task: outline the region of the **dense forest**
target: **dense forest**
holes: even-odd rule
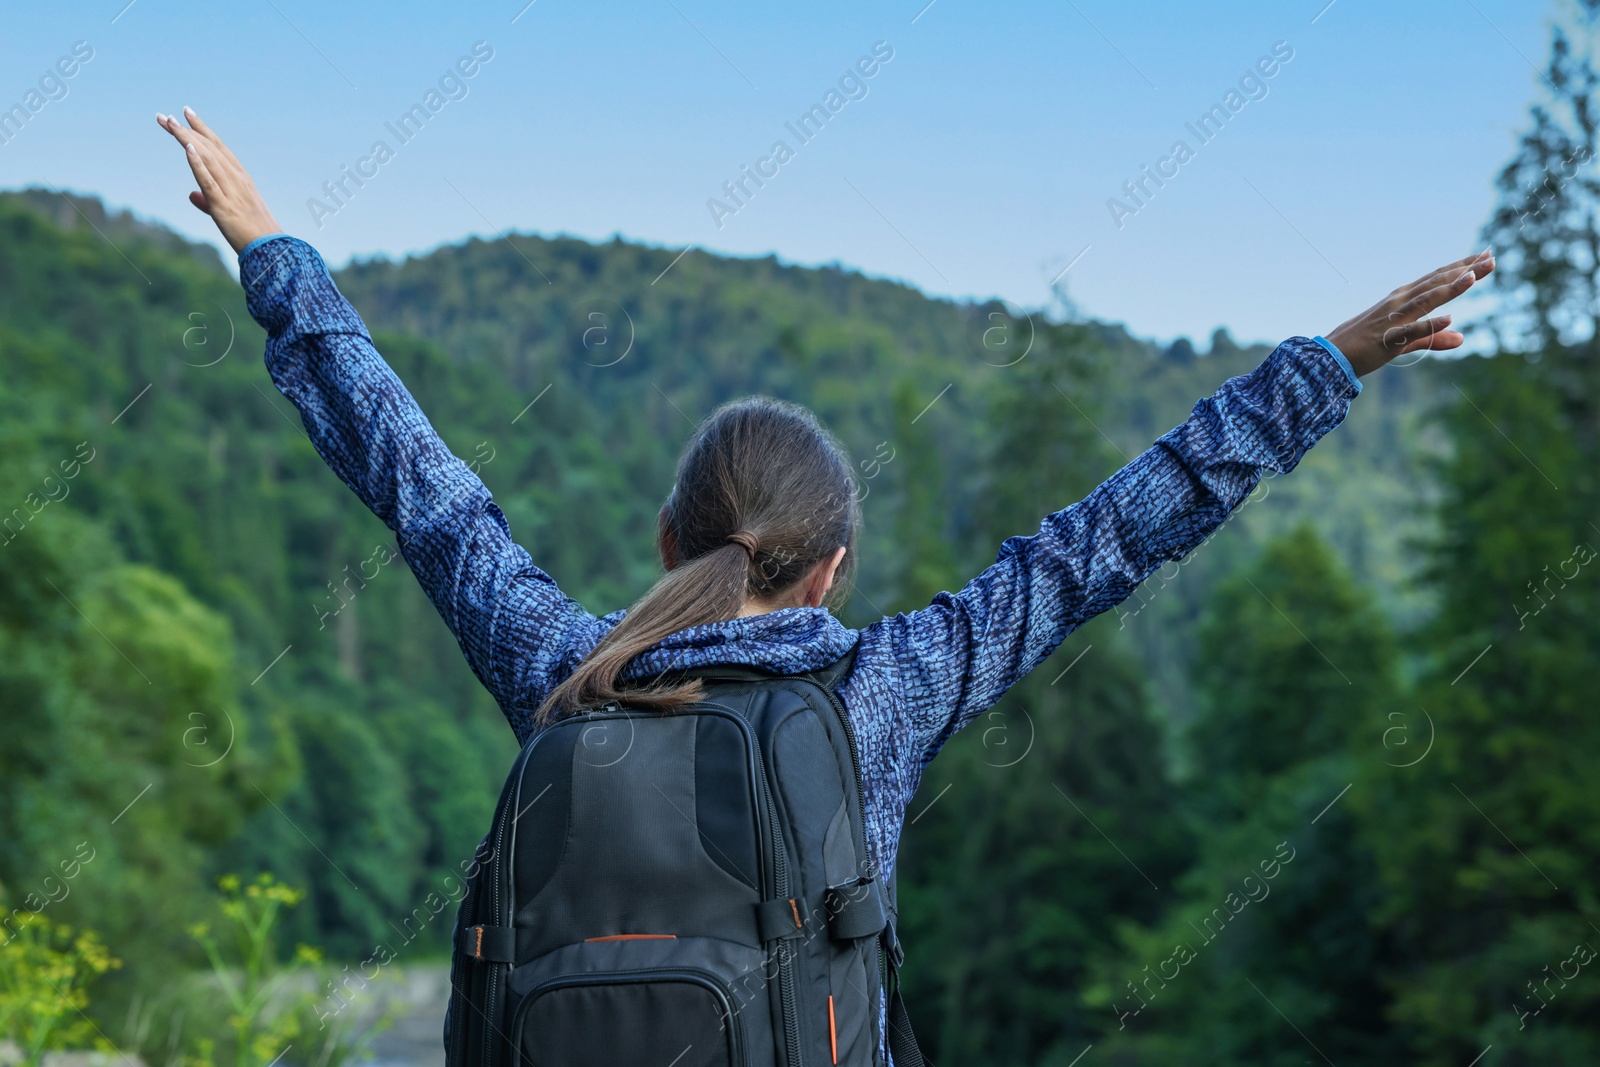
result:
[[[1287,477],[1265,481],[1218,534],[1071,637],[1052,659],[955,740],[928,772],[906,833],[901,874],[909,997],[932,1060],[1003,1065],[1133,1064],[1599,1063],[1600,797],[1587,783],[1600,752],[1600,588],[1593,563],[1600,541],[1596,72],[1581,39],[1554,30],[1547,101],[1534,108],[1484,231],[1501,256],[1489,355],[1390,368],[1369,379],[1348,420]],[[484,829],[515,742],[380,525],[327,470],[260,364],[264,335],[246,313],[235,270],[212,251],[87,197],[22,190],[0,201],[0,937],[0,1035],[32,1047],[116,1045],[159,1065],[266,1064],[291,1030],[236,1023],[261,1004],[208,1013],[195,1005],[232,987],[184,977],[296,966],[328,991],[382,947],[399,966],[443,957],[453,912],[434,905]],[[850,626],[920,606],[991,562],[1000,542],[1077,498],[1271,348],[1228,336],[1156,347],[1115,324],[941,299],[844,269],[521,235],[348,265],[335,278],[455,453],[475,464],[533,558],[597,614],[630,603],[659,573],[652,532],[679,448],[697,420],[726,398],[762,391],[810,405],[851,450],[867,490],[861,568],[843,619]]]

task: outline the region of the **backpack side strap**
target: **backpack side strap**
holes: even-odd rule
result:
[[[931,1067],[921,1051],[911,1025],[909,1014],[901,991],[900,970],[906,956],[896,933],[897,917],[897,868],[889,874],[885,887],[888,917],[881,934],[888,977],[885,991],[888,1001],[887,1009],[889,1050],[895,1067]]]

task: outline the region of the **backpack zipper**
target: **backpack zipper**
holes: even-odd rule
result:
[[[514,926],[514,917],[509,914],[509,906],[503,920],[500,903],[500,887],[504,876],[503,852],[507,827],[511,819],[510,813],[518,810],[520,798],[522,779],[528,754],[545,733],[541,730],[532,737],[519,754],[513,768],[516,786],[512,792],[511,803],[502,812],[495,830],[495,843],[490,859],[490,875],[491,914],[494,925]],[[487,965],[485,992],[485,1008],[493,1012],[499,976],[498,970],[501,965],[491,963]],[[490,1067],[494,1062],[494,1038],[499,1029],[490,1026],[492,1033],[485,1039],[483,1051],[484,1067]]]
[[[451,978],[452,982],[452,993],[449,1004],[448,1020],[450,1043],[447,1052],[447,1064],[451,1067],[463,1067],[465,1036],[462,1029],[461,1019],[462,1013],[461,1002],[466,996],[465,986],[470,985],[470,970],[460,962],[461,949],[453,944],[453,955],[458,958],[452,960]],[[469,887],[470,893],[476,887]],[[459,977],[460,985],[456,984]]]
[[[784,1025],[789,1067],[801,1067],[797,1003],[793,987],[792,958],[788,953],[784,942],[780,941],[777,948],[780,952],[779,969],[780,994],[784,1004]],[[786,848],[761,757],[758,751],[755,755],[764,799],[767,807],[769,822],[773,828],[771,853],[775,862],[776,898],[786,899],[790,891],[787,867]]]
[[[499,898],[502,872],[501,856],[507,819],[503,815],[496,832],[494,851],[491,861],[492,865],[490,914],[495,925],[511,926],[511,922],[502,922]],[[485,990],[485,1008],[493,1013],[497,983],[497,965],[490,962],[487,966]],[[485,1067],[493,1063],[494,1036],[490,1034],[484,1042],[484,1061]],[[520,795],[520,778],[522,770],[519,760],[518,771],[519,783],[508,811],[516,810],[516,797]]]
[[[512,926],[512,922],[508,919],[502,923],[499,899],[501,878],[503,871],[500,857],[505,835],[506,819],[502,819],[496,835],[495,854],[493,860],[495,875],[491,880],[491,914],[496,925]],[[486,1007],[492,1012],[496,1003],[495,996],[498,984],[498,964],[489,963],[486,984]],[[490,1067],[494,1061],[493,1051],[494,1042],[491,1036],[485,1043],[485,1066]],[[519,780],[516,797],[520,797],[520,780],[521,770],[520,765],[518,770]],[[515,799],[508,811],[517,809]]]
[[[759,746],[746,718],[732,708],[710,701],[703,701],[700,705],[732,715],[746,736],[767,818],[769,845],[764,851],[772,857],[772,885],[763,887],[764,891],[770,889],[773,895],[770,899],[787,899],[790,891],[785,844]],[[800,1040],[796,995],[793,986],[792,959],[779,941],[779,991],[783,1006],[785,1044],[787,1056],[787,1067],[801,1067]]]

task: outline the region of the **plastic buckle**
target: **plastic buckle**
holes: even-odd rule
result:
[[[892,918],[885,925],[883,933],[885,948],[892,966],[898,971],[904,961],[905,955],[901,944],[898,938]]]

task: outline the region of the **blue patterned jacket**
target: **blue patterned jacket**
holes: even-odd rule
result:
[[[1254,371],[1228,380],[1187,419],[1080,501],[1044,518],[1037,534],[1006,539],[994,563],[955,593],[940,592],[927,607],[850,630],[824,608],[795,608],[689,628],[664,640],[636,660],[628,675],[644,677],[674,666],[735,663],[796,672],[824,667],[858,644],[856,666],[839,691],[859,741],[870,852],[880,871],[892,871],[905,813],[926,766],[945,743],[1053,652],[1076,626],[1122,602],[1147,575],[1199,545],[1254,488],[1264,471],[1288,472],[1317,440],[1340,423],[1361,387],[1343,354],[1323,338],[1293,337],[1279,345]],[[361,318],[334,285],[318,252],[299,239],[277,234],[253,242],[238,257],[250,313],[269,335],[264,360],[277,387],[299,409],[310,440],[334,472],[399,538],[402,554],[521,741],[528,738],[533,710],[625,614],[623,609],[598,618],[565,594],[517,542],[481,479],[447,449],[403,384],[376,351]]]

